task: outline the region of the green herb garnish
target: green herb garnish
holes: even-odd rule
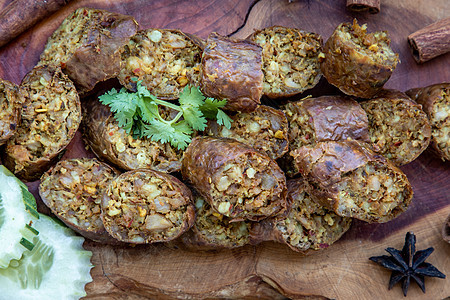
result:
[[[219,125],[223,125],[230,130],[232,119],[221,110],[226,104],[226,100],[218,100],[211,98],[207,98],[203,95],[198,87],[190,87],[186,86],[179,96],[179,105],[166,101],[158,99],[147,90],[140,80],[137,84],[137,93],[129,92],[123,87],[119,92],[114,88],[105,94],[99,97],[100,102],[110,107],[119,126],[123,128],[128,134],[132,134],[136,138],[148,138],[154,141],[165,143],[169,142],[173,146],[181,150],[185,149],[191,141],[191,136],[194,130],[203,131],[206,127],[207,122],[206,118],[211,119],[216,119]],[[159,112],[159,106],[163,106],[171,108],[179,112],[173,119],[168,120],[162,117]]]

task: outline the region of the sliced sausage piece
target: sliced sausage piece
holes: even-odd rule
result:
[[[52,169],[43,174],[39,187],[39,193],[43,201],[59,219],[71,228],[87,238],[102,243],[117,243],[117,241],[108,234],[104,228],[101,216],[101,196],[104,190],[111,180],[119,174],[118,172],[106,164],[101,162],[96,159],[80,158],[59,161]]]
[[[380,91],[384,84],[390,77],[398,62],[398,54],[395,54],[390,47],[390,40],[386,31],[381,31],[370,33],[366,33],[366,25],[359,26],[355,19],[353,24],[347,23],[343,23],[338,26],[325,44],[323,52],[325,56],[321,63],[321,69],[325,78],[332,84],[337,87],[346,94],[363,98],[370,98]]]
[[[366,144],[355,141],[347,140],[343,141],[332,141],[319,143],[314,147],[305,146],[291,152],[299,169],[309,184],[309,192],[315,201],[343,217],[353,217],[368,222],[376,222],[383,223],[391,220],[407,209],[413,195],[411,186],[405,174],[388,160],[369,149]]]
[[[240,113],[230,116],[232,119],[231,128],[229,129],[222,125],[217,124],[217,122],[212,120],[208,121],[208,126],[205,130],[205,133],[210,136],[232,138],[251,146],[261,152],[266,154],[273,159],[277,159],[288,151],[288,122],[284,113],[281,111],[271,107],[263,105],[259,105],[254,112],[246,113]]]
[[[205,250],[219,248],[234,248],[243,246],[248,243],[249,237],[250,221],[231,222],[230,218],[218,213],[205,201],[203,197],[194,190],[194,201],[196,209],[196,219],[194,224],[190,231],[186,232],[181,238],[184,244],[188,247],[194,249],[201,249]]]
[[[142,85],[146,86],[150,93],[161,99],[171,100],[178,99],[180,93],[186,85],[195,86],[199,86],[200,82],[200,67],[202,51],[204,47],[204,41],[193,35],[184,33],[178,30],[160,29],[151,28],[139,32],[131,38],[121,51],[121,69],[118,78],[121,83],[130,90],[136,91],[136,82],[141,79]]]
[[[419,156],[429,145],[431,134],[431,127],[427,116],[419,105],[405,94],[394,90],[385,90],[378,94],[376,98],[359,103],[367,114],[369,122],[369,134],[375,150],[393,162],[395,165],[400,166],[411,162]]]
[[[181,172],[184,178],[188,180],[212,207],[216,211],[234,221],[249,220],[255,221],[284,213],[288,206],[286,200],[286,180],[284,174],[275,162],[267,156],[244,144],[232,139],[208,137],[195,137],[184,153]]]
[[[299,252],[306,253],[310,250],[320,250],[328,247],[335,242],[350,228],[351,222],[351,218],[338,216],[333,212],[315,202],[311,197],[307,191],[307,184],[303,178],[296,178],[287,181],[288,193],[288,201],[292,203],[292,208],[286,218],[281,220],[267,219],[257,223],[253,223],[250,232],[250,240],[252,244],[256,244],[262,241],[273,240],[285,244],[294,251]]]
[[[191,191],[178,179],[170,175],[149,169],[139,169],[123,173],[112,180],[104,192],[101,200],[103,222],[106,229],[113,237],[123,242],[139,244],[146,244],[173,240],[189,229],[194,224],[195,213]]]
[[[106,80],[110,78],[116,77],[120,69],[120,56],[119,49],[136,33],[138,25],[133,17],[125,15],[92,8],[79,8],[66,18],[59,27],[48,40],[43,53],[41,55],[38,65],[53,64],[60,65],[63,70],[74,82],[77,86],[79,92],[84,93],[93,89],[96,83]]]
[[[314,87],[318,83],[322,73],[320,69],[319,59],[322,49],[322,37],[318,34],[306,32],[295,28],[290,28],[279,26],[272,26],[261,30],[257,30],[248,38],[252,41],[261,46],[263,50],[262,55],[263,65],[262,69],[264,74],[263,94],[271,98],[275,98],[293,96]]]
[[[22,103],[24,102],[24,98],[18,86],[6,80],[0,79],[0,145],[4,144],[8,139],[12,137],[16,130],[20,122],[21,116]]]
[[[181,163],[182,151],[173,147],[168,143],[155,142],[145,138],[139,139],[127,134],[125,130],[119,127],[109,107],[102,104],[95,98],[91,98],[83,103],[83,120],[82,124],[84,137],[85,141],[99,158],[106,160],[118,167],[125,170],[130,170],[142,168],[150,168],[167,173],[179,171],[181,167]],[[173,113],[168,110],[160,111],[161,115]]]
[[[36,180],[58,159],[58,155],[63,151],[75,135],[81,121],[81,109],[79,97],[71,80],[63,73],[59,67],[47,66],[37,66],[25,76],[21,84],[21,88],[25,96],[25,100],[22,111],[22,121],[14,136],[8,140],[5,155],[4,164],[21,179],[27,181]]]
[[[287,117],[289,124],[289,149],[292,151],[304,146],[309,145],[313,146],[322,141],[353,139],[366,142],[370,142],[368,128],[368,119],[366,113],[356,101],[348,97],[334,96],[323,96],[316,98],[309,98],[295,102],[291,102],[285,105],[283,110]],[[298,174],[297,170],[291,156],[287,153],[279,162],[281,167],[285,170],[287,176],[292,177]]]
[[[212,33],[208,36],[206,47],[203,52],[201,68],[201,85],[203,93],[207,96],[219,99],[227,99],[227,104],[224,108],[230,111],[234,111],[249,112],[255,110],[260,103],[263,86],[262,57],[262,48],[253,42],[246,40],[240,40],[224,37],[216,33]]]
[[[412,89],[406,92],[413,100],[422,105],[423,109],[429,118],[431,126],[431,149],[443,160],[450,161],[450,83],[442,83],[433,85],[423,88]]]

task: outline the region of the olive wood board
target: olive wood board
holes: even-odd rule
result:
[[[391,291],[387,289],[390,272],[367,259],[371,256],[387,254],[384,249],[388,247],[401,248],[407,231],[416,233],[418,250],[434,246],[435,250],[427,260],[447,275],[447,279],[426,278],[426,295],[413,282],[408,292],[408,299],[443,299],[450,296],[450,245],[441,238],[441,229],[450,210],[450,163],[441,161],[426,150],[416,161],[402,167],[413,187],[414,197],[409,209],[393,221],[382,224],[372,224],[356,221],[342,239],[325,250],[303,256],[282,245],[270,242],[231,250],[191,251],[176,242],[165,244],[114,247],[86,241],[84,246],[93,252],[92,262],[95,266],[91,272],[94,281],[86,285],[87,299],[202,299],[225,298],[248,299],[282,299],[286,298],[315,299],[403,299],[399,283]],[[353,13],[346,10],[344,0],[290,0],[238,0],[226,1],[190,0],[172,1],[166,0],[144,1],[80,0],[73,1],[52,16],[38,23],[0,50],[0,77],[19,84],[24,75],[36,64],[47,39],[67,15],[77,8],[85,6],[105,9],[134,16],[142,28],[177,28],[204,38],[212,31],[244,39],[254,30],[277,24],[320,33],[325,41],[339,23],[357,18],[360,23],[367,23],[369,31],[387,30],[392,40],[392,47],[402,60],[385,87],[401,90],[443,82],[450,82],[450,54],[441,56],[421,65],[415,63],[408,47],[406,36],[450,14],[449,0],[421,0],[381,1],[381,12],[377,14]],[[85,149],[79,132],[64,154],[68,158],[94,155]],[[331,94],[338,91],[323,79],[317,87],[301,96]],[[37,197],[38,181],[27,184]],[[0,8],[4,8],[12,0],[0,0]]]

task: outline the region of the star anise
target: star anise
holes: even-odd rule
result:
[[[407,232],[405,239],[405,243],[401,251],[390,247],[385,249],[391,256],[386,255],[370,257],[369,259],[379,264],[388,269],[393,271],[390,278],[389,285],[389,290],[398,282],[402,281],[402,290],[405,297],[406,297],[411,278],[413,278],[425,294],[425,286],[424,277],[427,276],[432,277],[445,278],[446,276],[430,263],[426,263],[425,261],[435,249],[432,247],[424,250],[416,251],[415,247],[416,241],[416,236],[411,232]]]

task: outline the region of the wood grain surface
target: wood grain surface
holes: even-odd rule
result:
[[[443,299],[450,296],[450,245],[441,238],[441,229],[450,210],[450,163],[444,163],[426,151],[414,162],[402,168],[413,185],[414,197],[408,210],[395,220],[384,224],[369,224],[356,221],[342,239],[326,250],[303,257],[280,244],[268,243],[231,250],[209,251],[190,251],[177,242],[164,244],[130,247],[112,247],[85,241],[85,247],[93,252],[92,262],[95,266],[91,272],[94,280],[86,286],[87,299],[210,299],[214,298],[261,299],[297,298],[302,299],[396,299],[403,298],[399,284],[387,291],[390,272],[367,260],[370,256],[386,254],[384,249],[389,246],[401,249],[406,231],[414,231],[417,237],[417,250],[433,246],[436,250],[427,260],[447,275],[447,279],[426,278],[426,295],[412,282],[407,299]],[[78,7],[87,6],[133,15],[139,23],[141,29],[152,27],[181,29],[204,38],[212,31],[244,39],[255,29],[276,25],[295,27],[321,34],[325,41],[339,23],[357,18],[360,23],[367,23],[369,31],[387,30],[392,40],[392,48],[399,53],[401,62],[385,86],[401,90],[443,82],[450,82],[450,55],[446,54],[421,65],[415,64],[405,37],[425,26],[450,15],[448,0],[416,0],[382,1],[380,14],[351,13],[345,9],[346,0],[291,0],[245,0],[221,1],[193,0],[174,1],[162,0],[146,1],[78,0],[71,3],[50,17],[40,22],[0,50],[0,77],[18,83],[36,63],[47,39],[67,15]],[[93,156],[84,147],[80,132],[66,151],[65,157]],[[337,91],[323,80],[318,87],[304,94],[322,95]],[[28,184],[35,195],[38,182]],[[10,0],[0,0],[0,8],[6,7]]]

